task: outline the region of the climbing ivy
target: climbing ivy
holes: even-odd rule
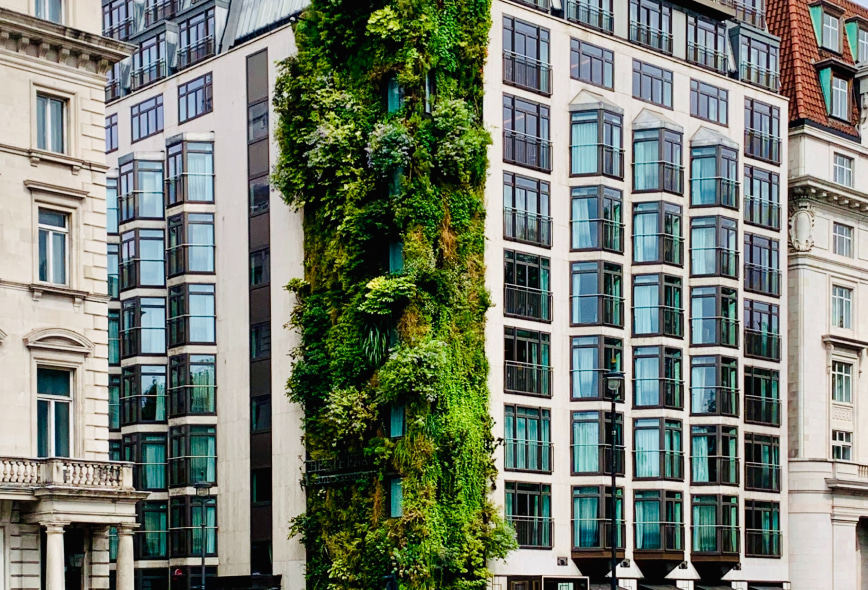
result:
[[[491,302],[484,286],[484,185],[490,139],[482,124],[482,77],[490,23],[490,0],[312,0],[295,27],[298,54],[282,64],[274,105],[280,117],[277,135],[282,150],[273,180],[290,206],[304,211],[305,277],[288,285],[298,301],[289,323],[302,335],[288,389],[290,398],[305,409],[305,444],[311,460],[360,457],[347,482],[331,485],[307,485],[307,512],[294,520],[292,530],[306,544],[308,588],[380,590],[385,574],[395,574],[401,589],[469,590],[486,588],[488,559],[502,558],[515,547],[515,538],[489,500],[495,477],[484,342],[485,313]],[[389,479],[402,478],[402,516],[390,518]],[[393,408],[405,409],[406,434],[390,438],[388,425]]]

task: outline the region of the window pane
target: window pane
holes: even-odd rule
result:
[[[70,397],[70,379],[71,375],[69,371],[56,369],[42,368],[37,368],[37,392],[41,395],[52,395]]]
[[[56,233],[52,233],[52,277],[51,282],[61,285],[66,284],[66,234]]]
[[[70,403],[54,402],[55,426],[55,443],[54,456],[63,457],[70,457],[70,452],[69,446],[70,442]]]
[[[49,236],[50,232],[40,229],[39,232],[39,280],[45,282],[49,281],[49,276],[48,259],[49,255],[48,251],[49,247]]]
[[[39,400],[37,404],[37,428],[38,432],[37,451],[39,457],[47,457],[49,454],[50,437],[49,416],[49,402],[44,400]]]
[[[47,149],[47,139],[46,135],[47,131],[46,125],[47,119],[47,97],[41,96],[37,96],[37,148],[43,150]],[[39,2],[37,6],[42,6]]]
[[[55,152],[64,152],[64,132],[63,109],[64,103],[56,99],[49,100],[50,116],[51,141],[48,149]]]

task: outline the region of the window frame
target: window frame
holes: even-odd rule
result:
[[[164,118],[163,95],[159,94],[151,97],[131,106],[130,109],[131,133],[131,142],[132,144],[163,132],[165,123]]]
[[[136,490],[163,492],[167,491],[168,473],[167,469],[168,453],[168,446],[165,433],[134,432],[123,435],[122,442],[124,457],[124,461],[133,462],[133,484]],[[144,449],[145,445],[162,446],[163,456],[163,463],[146,463]],[[157,482],[149,482],[150,478],[145,472],[148,467],[153,465],[162,465],[162,485],[150,485],[159,483],[160,475],[156,476]]]
[[[664,551],[669,552],[683,552],[685,543],[684,524],[684,494],[680,491],[656,490],[646,490],[634,490],[634,507],[643,504],[655,502],[658,506],[657,511],[648,511],[660,515],[661,522],[653,522],[640,520],[638,516],[640,511],[634,508],[635,519],[634,526],[635,552],[639,553]],[[659,542],[657,547],[639,547],[643,544],[645,534],[639,535],[639,529],[645,525],[657,525],[660,532],[650,535],[652,539],[656,536]]]
[[[170,287],[168,293],[168,313],[167,320],[168,348],[202,345],[216,345],[216,285],[203,283],[184,283]],[[194,309],[199,306],[194,304],[194,300],[199,298],[210,299],[210,315],[194,315]],[[211,339],[194,339],[193,334],[196,330],[193,322],[211,324],[205,327],[205,331],[211,335]]]
[[[719,277],[739,280],[739,274],[738,223],[736,219],[721,216],[690,217],[690,277]],[[710,229],[714,230],[714,246],[710,248],[698,248],[694,245],[701,242],[694,234],[695,230]],[[713,250],[714,261],[712,265],[708,265],[707,254],[703,264],[698,264],[702,259],[697,257],[703,254],[693,254],[706,251]],[[712,272],[701,272],[696,269],[697,266],[708,266]]]
[[[690,432],[691,446],[691,467],[690,486],[740,486],[739,437],[738,427],[720,424],[706,425],[691,424]],[[704,456],[696,454],[696,442],[697,438],[704,438],[715,441],[705,450],[710,451],[712,446],[718,450],[718,454],[714,455],[708,454]],[[697,467],[696,460],[705,458],[708,462],[706,467],[709,472],[706,481],[697,478]],[[711,475],[711,466],[716,463],[716,476]],[[732,453],[722,454],[728,445]],[[725,475],[728,470],[729,474]]]
[[[167,218],[166,238],[166,277],[171,278],[181,275],[212,275],[216,273],[215,252],[215,221],[213,213],[202,213],[187,211]],[[193,228],[198,226],[210,228],[210,243],[188,243],[193,239],[190,235]],[[207,252],[206,263],[203,269],[192,269],[195,252]]]
[[[781,164],[780,108],[751,98],[745,98],[745,129],[744,156],[750,158],[777,165]]]
[[[598,261],[570,262],[570,326],[607,326],[623,328],[624,324],[624,307],[625,303],[623,279],[623,266],[614,262]],[[596,276],[596,288],[598,292],[590,294],[576,293],[577,277],[592,274]],[[582,298],[596,298],[595,320],[586,322],[582,321]],[[579,279],[579,286],[583,282]]]
[[[741,532],[738,520],[739,516],[739,499],[737,495],[719,494],[691,494],[691,533],[692,541],[690,553],[704,555],[738,555],[740,551],[740,542]],[[700,525],[694,524],[701,519],[696,518],[696,508],[704,506],[715,506],[715,525]],[[714,549],[707,549],[700,546],[702,535],[697,534],[696,530],[697,526],[712,526],[715,530]],[[728,537],[724,535],[729,535],[728,543],[724,543]],[[726,522],[732,520],[735,522]]]
[[[250,289],[266,287],[270,285],[270,247],[266,246],[252,251],[249,254],[250,275],[249,284]]]
[[[850,97],[850,87],[851,81],[838,76],[833,73],[831,79],[830,85],[831,91],[831,101],[829,111],[831,117],[844,121],[849,122],[851,118]]]
[[[570,401],[611,401],[611,397],[605,387],[602,377],[606,371],[621,371],[623,363],[623,341],[619,338],[604,336],[572,336],[570,342]],[[578,374],[590,371],[592,378],[589,386],[596,394],[592,396],[575,395],[582,392],[579,388],[581,383],[578,379]],[[593,368],[577,368],[577,361],[581,359],[576,353],[584,349],[591,349],[595,351],[593,357]],[[623,402],[623,395],[616,402]]]
[[[692,63],[726,75],[728,66],[726,35],[726,26],[723,22],[709,19],[692,12],[687,12],[687,60]],[[709,38],[713,40],[710,48],[707,42]]]
[[[633,157],[632,193],[664,192],[683,197],[684,185],[683,146],[683,133],[672,131],[661,127],[656,129],[634,130],[632,143]],[[650,162],[640,161],[636,151],[638,144],[657,142],[657,160]],[[655,166],[656,185],[648,181],[639,182],[640,170],[644,170],[644,166]],[[647,183],[648,187],[639,187]]]
[[[673,109],[673,72],[655,65],[635,59],[633,59],[632,92],[633,98],[654,105],[671,110]],[[659,100],[655,98],[658,92],[655,88],[659,84]]]
[[[626,472],[625,419],[624,412],[616,412],[614,418],[614,425],[611,411],[595,410],[573,410],[570,414],[570,476],[611,475],[613,467],[617,476],[623,477]],[[591,451],[591,456],[596,459],[597,469],[588,471],[580,471],[577,467],[580,463],[576,453],[578,447],[586,446],[595,448],[597,452]],[[598,438],[594,443],[582,444],[576,442],[576,424],[596,424]],[[611,464],[612,450],[614,445],[614,465]],[[614,444],[612,434],[615,430]]]
[[[58,154],[70,155],[71,151],[70,122],[71,98],[40,90],[36,91],[35,116],[36,122],[35,129],[36,139],[35,148],[41,151]],[[50,112],[55,106],[59,108],[60,118],[60,146],[55,145],[54,126]],[[43,117],[38,114],[41,108]]]
[[[833,428],[831,438],[831,460],[836,461],[852,461],[853,437],[851,431],[835,430]]]
[[[850,258],[854,258],[854,235],[853,226],[849,226],[838,222],[833,222],[832,240],[833,242],[833,253]]]
[[[682,277],[661,273],[652,273],[650,274],[632,274],[631,321],[632,337],[639,338],[660,336],[683,339],[684,312],[683,297],[684,289]],[[639,298],[636,291],[637,286],[656,287],[657,295],[657,305],[639,308],[636,304]],[[646,332],[637,332],[637,309],[649,309],[652,327],[655,314],[656,316],[657,329]],[[666,303],[671,300],[678,302],[678,307]]]
[[[738,358],[718,355],[691,355],[690,360],[691,381],[690,394],[690,416],[722,416],[739,417],[739,401]],[[710,368],[714,370],[713,385],[701,387],[696,386],[700,379],[694,377],[694,370],[705,368]],[[713,397],[698,395],[694,392],[701,389],[714,389]],[[710,409],[709,399],[713,402],[714,407]],[[703,401],[707,401],[704,408],[700,405]]]
[[[833,182],[842,186],[853,188],[854,158],[835,152],[833,155]]]
[[[781,427],[781,411],[780,370],[745,365],[743,369],[744,397],[744,423],[755,424],[777,427]]]
[[[846,330],[852,330],[853,322],[853,303],[854,288],[840,285],[832,283],[831,304],[831,324],[832,328]]]
[[[178,426],[170,426],[168,435],[169,445],[169,477],[168,484],[170,488],[182,488],[192,486],[199,481],[203,481],[209,472],[213,472],[212,484],[217,485],[218,470],[219,466],[217,460],[217,426],[212,424],[186,424]],[[193,437],[213,438],[213,444],[206,445],[215,449],[212,455],[193,455]],[[193,462],[197,459],[203,459],[205,463],[204,474],[195,480],[193,472],[202,472],[201,466],[194,470]]]
[[[637,409],[660,408],[682,410],[684,401],[684,360],[682,349],[670,346],[654,345],[652,346],[634,346],[632,355],[633,367],[632,377],[633,387],[633,407]],[[652,404],[644,403],[640,398],[644,389],[639,381],[647,381],[657,385],[657,403]],[[637,362],[644,359],[654,359],[657,371],[654,377],[641,378]]]
[[[553,536],[552,525],[551,485],[546,483],[540,483],[504,481],[504,512],[505,520],[513,526],[517,533],[517,540],[520,547],[526,549],[548,549],[552,547]],[[528,523],[529,527],[518,526],[523,522]],[[520,512],[532,512],[537,514],[520,514]],[[525,506],[525,510],[520,509],[519,506]]]
[[[657,480],[676,481],[684,481],[683,459],[684,425],[682,421],[677,419],[658,417],[633,418],[633,481],[653,481]],[[652,463],[656,462],[657,475],[640,475],[639,456],[645,453],[652,453],[657,454]],[[657,434],[657,449],[640,449],[638,432],[655,430]]]
[[[681,206],[667,201],[651,201],[647,202],[633,202],[632,265],[638,265],[663,264],[683,268],[684,264],[684,242],[685,244],[683,210]],[[652,215],[656,215],[656,234],[637,234],[637,215]],[[658,254],[654,260],[636,261],[637,252],[647,253],[649,251],[640,242],[647,244],[649,237],[656,242],[655,248]],[[667,227],[671,229],[677,229],[677,233],[667,232]]]
[[[752,558],[774,558],[778,559],[782,557],[782,533],[780,527],[780,503],[775,501],[766,501],[745,499],[745,556]],[[776,523],[777,529],[756,528],[752,523],[761,523],[766,520],[762,513],[768,513],[768,523]],[[752,550],[756,542],[756,532],[761,534],[758,545],[767,545],[770,549],[766,552]]]
[[[841,53],[841,24],[839,16],[830,13],[824,10],[821,19],[821,47],[837,53]]]
[[[767,302],[744,298],[744,348],[743,353],[745,357],[777,362],[781,361],[780,309],[779,305]]]
[[[549,333],[510,326],[504,326],[504,392],[512,394],[538,396],[550,398],[552,393],[551,337]],[[540,359],[537,363],[529,362],[534,358]],[[528,360],[518,360],[523,358]]]
[[[213,112],[213,77],[211,72],[210,72],[178,85],[178,107],[179,125],[188,122],[210,113]],[[190,108],[191,104],[194,107],[192,116]]]
[[[169,500],[169,554],[171,558],[197,558],[202,556],[202,525],[201,520],[203,499],[194,496],[182,495],[180,496],[171,496]],[[218,515],[217,496],[211,496],[204,500],[205,508],[205,557],[217,557],[218,529],[217,521]]]
[[[73,275],[71,266],[73,245],[72,241],[73,218],[71,212],[56,209],[37,207],[37,282],[44,284],[65,287],[71,287]],[[43,220],[43,214],[56,216],[63,219],[63,226],[53,224]],[[63,253],[60,262],[55,249],[55,242],[57,237],[62,238]],[[56,277],[58,263],[60,263],[62,277]],[[43,271],[43,258],[45,262]],[[56,278],[62,279],[57,281]]]
[[[168,557],[168,500],[143,500],[136,505],[137,520],[141,526],[135,532],[135,558],[140,559],[164,559]],[[147,529],[146,513],[154,513],[162,517],[162,528],[158,530]],[[149,536],[155,536],[158,545],[162,546],[162,550],[145,552],[143,547],[150,544]]]
[[[623,115],[606,109],[572,111],[570,115],[570,177],[602,176],[622,180],[624,176]],[[580,133],[576,133],[578,127],[592,124],[596,126],[596,144],[575,144],[577,137]],[[591,154],[596,162],[594,169],[580,170],[577,164],[588,160]]]
[[[591,85],[610,90],[614,90],[614,51],[574,38],[570,38],[570,78]],[[599,76],[594,75],[599,70]]]
[[[781,294],[780,244],[777,239],[744,231],[744,285],[745,291],[779,298]],[[767,260],[768,264],[763,263]]]
[[[250,361],[256,361],[263,360],[271,358],[271,323],[268,321],[250,325]]]
[[[148,356],[165,357],[167,352],[166,339],[166,322],[167,318],[166,300],[162,297],[135,297],[122,301],[121,306],[122,313],[121,330],[121,358],[125,359],[138,356]],[[161,350],[153,352],[142,352],[142,341],[141,336],[143,330],[152,330],[163,334],[163,346]],[[155,322],[155,326],[141,326],[144,309],[163,309],[162,318]]]
[[[667,3],[656,0],[630,0],[629,9],[630,24],[628,40],[636,44],[656,50],[668,55],[672,55],[673,47],[672,7]]]
[[[738,150],[724,145],[712,146],[691,146],[690,208],[721,207],[735,210],[739,209],[739,173]],[[702,169],[702,161],[714,159],[714,177],[702,177],[697,175]],[[713,182],[714,190],[714,198],[710,202],[705,200],[703,186],[708,181]]]
[[[203,203],[214,204],[215,198],[214,141],[179,141],[166,146],[167,151],[165,171],[166,175],[164,192],[165,196],[165,210],[186,203]],[[193,158],[205,164],[205,172],[191,172]],[[205,198],[195,198],[201,193]]]
[[[744,445],[745,477],[744,486],[745,490],[772,492],[776,493],[781,491],[781,468],[780,437],[775,435],[750,432],[744,432]],[[761,461],[763,454],[767,450],[770,462],[766,463]]]
[[[623,194],[620,190],[606,186],[592,186],[572,187],[570,194],[570,252],[587,251],[607,251],[622,254],[624,250]],[[576,219],[577,212],[576,203],[584,200],[595,201],[594,207],[597,211],[595,219]],[[585,224],[589,227],[588,236],[592,242],[590,246],[584,247],[577,246],[577,227],[581,228],[581,224]],[[592,214],[590,206],[587,214]]]
[[[182,354],[170,356],[168,364],[168,380],[167,384],[168,412],[169,418],[188,416],[216,415],[217,368],[216,363],[216,354]],[[198,384],[194,382],[197,367],[210,369],[210,384]],[[203,405],[200,400],[198,404],[193,401],[197,397],[196,390],[203,388],[207,393],[204,405],[205,411],[193,411],[194,406]]]
[[[118,150],[118,114],[116,113],[105,116],[106,146],[105,154],[108,154]]]
[[[166,247],[165,236],[162,229],[135,228],[121,233],[119,266],[120,276],[120,293],[139,288],[150,288],[157,289],[164,288],[166,284],[165,263]],[[157,251],[161,255],[159,259],[143,259],[143,244],[160,242]],[[144,275],[143,268],[145,264],[156,269],[160,277],[158,282],[143,282]]]
[[[572,520],[571,543],[573,552],[597,552],[611,549],[611,532],[606,529],[611,527],[612,486],[598,485],[587,485],[585,486],[572,486],[571,495],[571,514]],[[599,541],[595,546],[578,546],[576,537],[579,530],[578,523],[585,519],[579,519],[575,513],[576,499],[581,497],[590,498],[596,498],[597,516],[592,520],[598,524],[596,535]],[[615,518],[618,530],[616,542],[618,550],[624,550],[626,543],[626,521],[624,509],[624,487],[615,487]]]
[[[550,323],[552,319],[551,262],[550,258],[509,249],[504,249],[504,317],[512,317]],[[525,301],[524,306],[518,304],[513,301],[523,294]],[[532,299],[538,299],[538,305],[534,305]],[[526,277],[523,285],[521,280],[521,276]],[[538,312],[534,312],[534,307],[538,308]],[[531,286],[534,282],[539,286]]]
[[[720,125],[724,127],[728,127],[729,118],[728,114],[729,100],[729,91],[696,79],[690,79],[690,102],[691,108],[690,115],[695,118]],[[711,103],[716,103],[716,117],[711,116]]]
[[[551,95],[552,88],[551,47],[550,31],[544,27],[504,14],[502,22],[503,56],[503,83],[547,96]],[[518,44],[524,45],[525,49],[524,55],[515,50]],[[524,43],[516,43],[516,37],[521,37]],[[524,76],[518,76],[516,72],[524,70]],[[527,79],[532,76],[534,80],[528,84]],[[508,72],[513,72],[511,77]],[[518,78],[524,78],[524,82]]]
[[[833,403],[853,405],[853,387],[855,378],[854,363],[847,360],[837,359],[832,359],[830,372],[831,378],[831,400]]]
[[[503,112],[503,162],[543,172],[552,172],[552,147],[550,127],[551,110],[547,105],[504,93],[502,98]],[[521,121],[523,130],[516,129],[516,124]],[[524,153],[524,158],[518,155],[519,149]]]
[[[781,210],[779,174],[750,165],[745,164],[744,169],[745,178],[744,183],[744,220],[746,224],[777,230],[781,230]],[[764,199],[760,193],[767,193],[769,198]],[[756,190],[760,195],[758,196],[753,195]]]
[[[36,422],[34,430],[36,431],[36,456],[40,458],[60,458],[71,457],[76,454],[76,441],[75,420],[77,415],[76,374],[76,369],[71,367],[40,362],[35,366],[34,381],[34,387],[36,403]],[[40,381],[39,374],[44,371],[66,374],[67,378],[68,390],[67,394],[44,391],[40,391]],[[58,443],[62,440],[58,435],[58,420],[62,421],[57,412],[58,406],[66,406],[66,427],[68,431],[65,438],[66,449],[58,448],[64,445]],[[40,415],[42,406],[46,411],[44,415],[46,429],[43,434]]]
[[[551,430],[551,410],[546,408],[507,404],[504,408],[504,471],[526,472],[533,473],[551,473],[553,466],[553,452]],[[520,432],[519,422],[523,417],[526,422],[534,420],[538,423],[536,428],[537,436],[534,440],[530,438],[529,425],[524,428],[525,438],[519,438]]]
[[[552,242],[551,192],[549,182],[508,172],[504,172],[503,177],[504,219],[504,240],[535,245],[550,249]],[[527,208],[529,202],[535,202],[535,207]],[[526,203],[524,210],[518,208],[522,202]]]
[[[168,381],[167,368],[165,364],[138,364],[122,367],[120,400],[121,406],[121,416],[120,421],[121,427],[143,424],[162,424],[167,422],[167,387]],[[152,406],[153,417],[146,416],[148,406]],[[149,386],[145,389],[146,379],[151,379]]]
[[[118,212],[119,211],[119,225],[138,220],[155,220],[164,221],[165,217],[164,196],[164,162],[160,160],[141,160],[135,159],[120,164],[119,169]],[[153,175],[154,182],[149,191],[143,190],[147,182],[148,175]],[[150,202],[145,203],[146,195]],[[151,210],[142,212],[146,208]],[[153,190],[158,187],[159,191]]]

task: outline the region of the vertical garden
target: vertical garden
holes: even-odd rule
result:
[[[305,408],[305,440],[310,462],[306,479],[307,511],[292,525],[307,547],[308,588],[373,590],[384,588],[383,576],[394,573],[401,589],[482,589],[487,585],[487,559],[502,557],[516,545],[489,498],[495,475],[484,340],[485,313],[490,304],[484,281],[484,188],[489,137],[482,124],[482,80],[490,22],[490,0],[314,0],[296,24],[297,55],[286,62],[277,84],[275,103],[281,154],[274,180],[289,205],[304,212],[306,278],[288,286],[298,298],[290,323],[302,335],[288,387],[290,398]]]

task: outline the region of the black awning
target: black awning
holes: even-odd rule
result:
[[[611,590],[611,583],[590,583],[590,590]],[[629,590],[618,585],[617,590]]]
[[[695,590],[733,590],[731,585],[715,585],[711,586],[705,585],[697,585]]]
[[[667,584],[646,584],[640,582],[638,587],[642,590],[679,590],[676,586]]]

